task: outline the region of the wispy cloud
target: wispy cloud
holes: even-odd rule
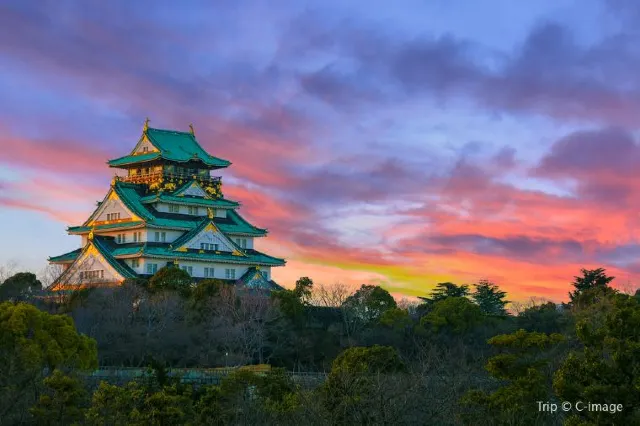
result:
[[[81,222],[107,190],[111,173],[104,161],[126,154],[140,135],[142,120],[149,115],[154,126],[183,129],[194,122],[197,137],[210,153],[234,162],[223,174],[225,196],[243,202],[241,214],[271,232],[263,247],[289,259],[289,266],[274,275],[288,285],[299,275],[316,275],[316,280],[381,283],[395,292],[423,296],[436,282],[494,279],[516,299],[538,294],[557,299],[565,298],[569,283],[580,267],[604,265],[620,276],[635,277],[640,270],[636,257],[639,232],[637,116],[640,112],[640,83],[635,73],[640,61],[637,7],[626,1],[624,14],[602,2],[612,25],[587,37],[552,7],[536,20],[527,18],[524,37],[489,45],[483,18],[461,35],[462,22],[449,22],[450,30],[441,31],[387,19],[385,7],[371,8],[369,2],[352,4],[279,2],[278,9],[258,2],[224,3],[188,1],[177,12],[165,4],[116,0],[100,5],[51,1],[11,1],[0,4],[0,86],[9,101],[0,105],[1,178],[0,205],[20,222],[20,211],[36,211],[68,224]],[[416,5],[415,15],[433,16],[439,11],[428,4]],[[58,242],[44,243],[56,255]]]

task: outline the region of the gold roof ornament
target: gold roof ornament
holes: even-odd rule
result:
[[[147,132],[147,131],[149,127],[149,125],[150,119],[147,117],[144,123],[143,130],[143,132]]]
[[[214,217],[214,211],[211,207],[207,208],[207,212],[208,216],[209,219],[213,219]]]
[[[189,126],[190,132],[192,136],[196,136],[195,135],[193,124],[189,124]]]
[[[95,239],[94,238],[94,231],[95,227],[94,225],[88,235],[88,239],[91,240]]]

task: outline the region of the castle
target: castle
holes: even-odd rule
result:
[[[52,291],[68,290],[81,287],[118,285],[128,278],[149,278],[164,266],[176,266],[186,271],[196,281],[209,278],[221,279],[237,285],[270,290],[281,288],[271,279],[271,267],[284,266],[285,260],[259,252],[253,247],[257,238],[266,236],[267,230],[252,225],[238,213],[239,203],[225,198],[221,190],[221,178],[211,176],[211,171],[228,167],[231,162],[209,155],[198,143],[192,125],[187,132],[151,128],[147,118],[140,139],[129,155],[108,161],[109,166],[127,171],[125,176],[115,176],[105,197],[82,225],[67,227],[68,234],[82,236],[82,247],[71,252],[49,258],[50,263],[62,265],[64,271],[51,287]]]

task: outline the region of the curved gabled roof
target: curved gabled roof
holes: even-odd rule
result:
[[[175,162],[183,163],[191,161],[199,161],[212,168],[223,168],[228,167],[232,162],[209,155],[200,145],[195,137],[192,133],[161,129],[147,128],[143,133],[141,140],[146,137],[149,141],[158,151],[141,154],[136,154],[132,153],[126,156],[108,161],[109,166],[114,167],[122,167],[138,163],[146,162],[158,159],[163,159]]]

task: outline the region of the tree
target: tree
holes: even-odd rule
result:
[[[465,424],[478,424],[478,419],[484,419],[487,424],[542,424],[544,413],[539,410],[536,401],[551,401],[551,390],[545,373],[548,360],[544,355],[564,341],[564,336],[557,334],[548,334],[519,330],[514,333],[495,336],[487,342],[502,352],[490,358],[485,368],[493,377],[506,383],[493,392],[475,390],[468,392],[461,400],[462,410],[461,419]]]
[[[334,283],[333,285],[327,286],[322,284],[313,287],[312,299],[311,303],[316,306],[331,307],[337,308],[341,306],[350,294],[348,287],[344,284],[340,283]]]
[[[307,304],[311,297],[313,285],[313,281],[307,277],[302,277],[296,281],[294,292],[295,296],[301,300],[305,304]]]
[[[552,302],[548,302],[543,304],[530,306],[524,309],[516,318],[516,322],[519,328],[529,331],[534,331],[546,333],[561,333],[567,330],[570,321],[569,317],[559,306]]]
[[[438,283],[428,298],[423,298],[426,302],[434,303],[445,299],[449,297],[467,297],[469,294],[469,290],[468,285],[458,285],[448,282],[443,283]]]
[[[352,318],[367,323],[377,320],[386,310],[397,307],[395,300],[386,290],[379,286],[367,285],[363,285],[353,295],[348,297],[343,304],[343,308],[347,309],[353,313]]]
[[[397,332],[402,332],[411,326],[412,322],[410,318],[407,310],[398,308],[391,308],[386,311],[380,316],[379,321],[381,325],[394,329]]]
[[[377,397],[382,393],[378,383],[381,376],[388,376],[405,371],[405,365],[401,360],[396,349],[392,347],[375,345],[371,347],[353,347],[345,350],[333,361],[331,370],[321,389],[326,409],[332,414],[333,418],[332,424],[388,424],[389,420],[379,418],[384,417],[384,413],[380,413],[380,401]]]
[[[455,333],[461,333],[466,332],[483,322],[483,314],[480,307],[464,297],[448,297],[435,303],[432,310],[428,314],[421,318],[420,323],[423,327],[429,325],[436,332],[446,329],[453,331]]]
[[[65,375],[61,370],[55,370],[52,375],[44,379],[45,392],[41,395],[36,405],[29,410],[39,424],[56,425],[66,426],[82,420],[84,417],[84,408],[87,397],[87,393],[82,383],[78,379]]]
[[[34,389],[46,373],[58,368],[92,369],[97,367],[96,341],[78,333],[70,316],[53,315],[40,311],[32,305],[22,303],[14,304],[6,302],[0,304],[0,387],[0,418],[7,418],[11,424],[11,416],[27,412],[27,408],[34,404]]]
[[[190,287],[193,280],[189,274],[185,270],[181,269],[176,266],[165,266],[156,272],[149,280],[149,287],[153,290],[176,290],[184,295],[188,295],[190,292]]]
[[[153,388],[146,388],[135,382],[131,382],[122,387],[107,384],[102,382],[94,394],[92,400],[92,404],[86,414],[87,423],[91,425],[159,425],[192,424],[188,421],[193,418],[192,401],[190,392],[186,389],[179,389],[176,385],[166,386],[157,389]]]
[[[602,425],[627,424],[640,424],[640,393],[638,389],[638,378],[640,374],[640,302],[634,297],[618,293],[612,293],[598,301],[596,306],[590,307],[588,315],[581,316],[576,327],[577,337],[583,346],[581,349],[572,351],[555,374],[553,385],[556,392],[560,398],[570,401],[587,401],[610,407],[620,405],[624,408],[612,414],[611,410],[574,410],[570,424]],[[591,288],[583,293],[602,292],[602,288]]]
[[[42,290],[42,283],[36,278],[35,274],[28,272],[20,272],[6,279],[0,286],[0,301],[6,300],[13,301],[25,301],[33,294]]]
[[[607,288],[609,284],[615,277],[607,276],[604,268],[600,268],[592,270],[583,269],[581,269],[582,276],[575,276],[573,284],[575,290],[569,293],[571,303],[578,301],[579,297],[588,290],[596,288]]]
[[[86,420],[89,425],[116,425],[121,426],[132,424],[136,418],[140,418],[145,396],[144,390],[137,382],[133,381],[122,387],[101,382],[92,397],[91,405],[86,414]]]
[[[304,304],[296,292],[291,290],[284,289],[277,291],[272,291],[270,295],[271,299],[276,303],[279,309],[285,317],[291,320],[295,323],[300,324],[301,322],[304,311]]]
[[[500,290],[498,286],[486,280],[482,280],[478,283],[474,285],[475,289],[471,296],[474,301],[480,308],[484,314],[488,315],[503,316],[508,315],[505,309],[505,305],[509,302],[503,299],[506,297],[506,292]]]

